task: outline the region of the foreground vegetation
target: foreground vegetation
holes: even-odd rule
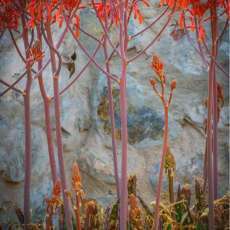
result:
[[[184,229],[191,230],[204,230],[208,229],[208,216],[207,193],[203,191],[203,180],[200,178],[196,178],[194,187],[189,184],[179,185],[178,189],[175,193],[172,187],[172,178],[168,177],[168,185],[169,191],[165,193],[164,198],[160,204],[160,229],[167,230],[180,230]],[[104,229],[113,230],[119,229],[119,220],[118,209],[119,201],[117,201],[106,208],[104,208],[98,204],[97,200],[92,199],[88,199],[85,195],[81,180],[80,172],[77,163],[74,163],[72,170],[72,187],[71,191],[65,191],[71,204],[73,215],[73,228],[87,230],[100,230]],[[155,202],[148,204],[136,193],[137,179],[135,175],[129,177],[128,184],[128,217],[127,229],[132,230],[151,230],[154,222],[154,211]],[[44,222],[27,225],[27,229],[65,229],[63,201],[61,197],[61,185],[59,180],[54,186],[51,197],[45,200],[46,208],[46,212],[44,218]],[[229,229],[230,194],[228,194],[214,201],[215,219],[215,229],[220,230],[225,230]],[[23,212],[18,208],[14,208],[20,224],[12,224],[4,225],[11,229],[20,229],[25,227]],[[166,171],[168,168],[167,162],[164,167]],[[175,202],[169,202],[175,197]]]

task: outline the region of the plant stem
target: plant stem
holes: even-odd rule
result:
[[[126,83],[127,62],[126,51],[127,53],[128,36],[127,25],[126,7],[125,1],[121,1],[120,6],[120,18],[121,16],[120,23],[120,42],[121,64],[121,69],[120,92],[120,108],[121,130],[122,153],[121,172],[120,195],[120,213],[119,211],[120,219],[120,230],[127,230],[128,208],[128,194],[127,181],[128,183],[127,174],[127,154],[128,140],[127,117],[127,106]]]
[[[126,88],[126,63],[122,63],[122,72],[120,84],[120,108],[121,126],[121,130],[122,150],[122,154],[121,173],[120,204],[120,228],[121,230],[125,230],[126,229],[127,221],[128,198],[127,183],[127,147],[128,140],[127,119],[127,107]]]
[[[214,200],[217,196],[217,181],[218,177],[217,158],[217,101],[216,89],[217,91],[215,62],[217,54],[217,19],[216,4],[215,0],[210,4],[211,23],[212,45],[212,52],[211,54],[213,58],[211,58],[210,63],[208,83],[208,108],[207,131],[207,145],[208,163],[207,167],[208,171],[207,176],[208,174],[208,186],[209,194],[208,192],[209,200],[209,229],[214,229],[214,223],[215,225],[214,216]]]
[[[30,94],[32,82],[32,78],[31,67],[28,62],[26,66],[27,72],[27,76],[25,92],[24,97],[24,123],[25,137],[24,135],[25,141],[25,145],[24,166],[25,170],[24,191],[24,222],[25,226],[29,224],[30,222],[30,197],[31,175],[31,163],[32,159],[31,146],[31,124],[30,103]],[[28,30],[26,26],[26,21],[25,16],[23,13],[21,17],[23,28],[23,38],[24,46],[26,53],[26,59],[30,58],[29,57],[29,51]]]
[[[45,115],[45,120],[46,132],[48,149],[51,172],[51,173],[53,184],[54,186],[57,179],[57,172],[55,159],[54,154],[54,148],[52,138],[52,131],[50,115],[50,100],[48,96],[47,95],[44,84],[42,73],[41,74],[38,78],[39,85],[41,94],[43,99]],[[37,26],[37,34],[38,40],[42,43],[42,34],[39,26]],[[38,63],[38,73],[42,68],[42,61],[41,59]],[[42,48],[42,44],[41,45]]]
[[[58,155],[59,168],[62,187],[62,192],[64,201],[65,217],[67,226],[67,230],[72,229],[72,220],[70,210],[70,202],[68,198],[66,193],[67,187],[65,172],[64,166],[63,149],[62,139],[61,122],[61,116],[60,118],[61,110],[60,105],[59,84],[59,74],[57,69],[54,49],[52,35],[51,29],[49,24],[46,24],[47,37],[48,41],[51,44],[48,44],[50,49],[51,65],[53,76],[54,101],[55,116],[56,132],[56,136]]]
[[[20,89],[15,87],[16,84],[26,75],[27,71],[25,71],[23,75],[22,75],[12,84],[8,83],[1,79],[0,78],[0,83],[8,87],[9,88],[5,89],[1,94],[0,92],[0,97],[1,97],[7,93],[10,89],[12,89],[17,92],[23,95],[24,92]]]
[[[155,216],[155,223],[152,227],[152,229],[158,230],[159,226],[159,218],[160,218],[159,214],[160,200],[161,190],[163,178],[163,172],[164,168],[165,156],[167,152],[168,144],[168,105],[164,105],[164,120],[165,124],[164,127],[163,142],[163,146],[161,156],[160,169],[158,183],[157,188],[156,199]]]
[[[117,152],[117,145],[115,135],[116,137],[115,130],[115,123],[114,108],[113,95],[112,84],[111,80],[109,76],[107,76],[108,95],[109,107],[109,112],[111,125],[112,143],[113,154],[114,172],[116,183],[117,195],[118,201],[119,199],[119,188],[120,190],[119,181],[118,167]],[[105,35],[104,39],[104,43],[103,45],[104,51],[104,55],[106,61],[108,57],[107,42],[107,38]],[[108,34],[108,23],[107,16],[106,12],[104,12],[105,18],[105,29]],[[110,69],[109,62],[106,62],[106,73],[107,71],[110,75]]]

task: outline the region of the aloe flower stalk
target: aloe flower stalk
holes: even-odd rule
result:
[[[46,38],[45,31],[43,31],[43,36],[50,50],[51,63],[53,78],[54,100],[55,113],[56,129],[56,135],[58,154],[58,160],[59,164],[60,176],[62,188],[62,193],[64,202],[65,216],[66,221],[67,229],[72,229],[72,216],[70,210],[70,202],[68,198],[66,193],[67,189],[67,185],[66,180],[64,165],[63,150],[62,138],[61,125],[61,110],[60,106],[61,104],[59,92],[59,76],[61,65],[61,58],[59,54],[55,48],[54,48],[52,35],[50,25],[46,24],[45,28],[47,33],[47,37]],[[58,64],[57,66],[56,59],[56,54],[58,58]]]

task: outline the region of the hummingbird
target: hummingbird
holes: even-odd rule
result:
[[[77,58],[77,55],[75,51],[74,52],[70,57],[70,59],[68,56],[68,61],[63,63],[63,64],[67,65],[67,68],[69,72],[69,78],[71,78],[75,72],[76,70],[75,62]]]

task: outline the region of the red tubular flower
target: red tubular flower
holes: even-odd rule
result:
[[[75,21],[74,25],[75,29],[75,34],[78,39],[80,35],[80,18],[77,14],[75,17]]]
[[[99,3],[95,3],[95,7],[97,12],[98,17],[103,21],[105,20],[105,11],[108,18],[108,16],[109,16],[111,12],[111,8],[110,3],[104,4],[106,3],[100,2]],[[113,20],[116,22],[117,22],[117,20]],[[115,19],[114,17],[113,19]]]
[[[138,19],[138,20],[141,25],[143,22],[143,17],[141,13],[137,4],[136,3],[133,7],[134,19]]]
[[[64,19],[63,14],[62,16],[63,8],[61,5],[57,11],[56,10],[54,21],[56,21],[57,22],[59,27],[61,27],[63,23]]]
[[[29,28],[33,28],[37,25],[36,24],[40,23],[43,17],[43,9],[44,5],[42,1],[39,1],[33,0],[29,2],[27,6],[27,10],[30,15],[30,18],[28,22],[28,26]]]
[[[193,16],[202,17],[208,9],[209,7],[208,3],[205,3],[201,4],[203,3],[199,3],[197,4],[196,3],[192,4],[192,6],[191,11],[190,11]]]
[[[190,1],[188,0],[180,0],[179,3],[179,7],[182,9],[187,9],[187,8],[190,3]]]
[[[98,17],[103,21],[104,21],[105,13],[106,12],[107,17],[110,18],[111,18],[112,22],[118,25],[120,20],[120,13],[118,9],[119,9],[120,2],[118,0],[114,0],[112,5],[111,7],[110,2],[107,2],[106,5],[103,1],[95,3],[94,5],[96,9]],[[139,8],[139,6],[138,2],[140,2],[145,6],[147,7],[150,6],[148,0],[142,0],[140,1],[132,1],[132,3],[128,5],[129,11],[130,9],[133,14],[135,20],[136,18],[140,24],[143,23],[143,17]]]
[[[132,4],[130,7],[133,11],[134,17],[134,19],[137,19],[140,25],[141,24],[143,23],[143,17],[139,8],[138,2],[136,0],[133,6]],[[147,7],[151,6],[149,5],[149,1],[147,0],[143,0],[139,1],[142,3]]]
[[[57,22],[59,26],[60,27],[61,27],[64,20],[64,11],[69,14],[80,5],[81,0],[64,0],[60,2],[56,0],[47,1],[41,0],[32,0],[28,3],[27,8],[27,10],[30,16],[30,18],[28,22],[28,27],[33,28],[43,20],[44,23],[48,22],[51,23]]]
[[[205,40],[206,35],[204,27],[201,25],[199,26],[198,35],[198,39],[201,43],[202,42]]]
[[[179,22],[178,20],[179,27],[180,29],[184,29],[185,25],[184,26],[185,16],[183,11],[182,11],[179,16]]]
[[[62,3],[64,7],[67,11],[71,11],[75,8],[79,6],[81,1],[79,0],[63,0]]]

